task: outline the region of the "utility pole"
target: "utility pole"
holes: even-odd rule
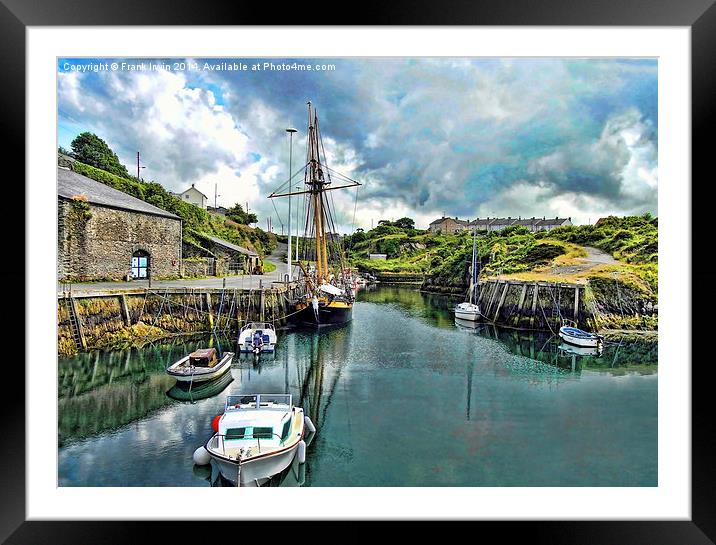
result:
[[[292,280],[292,245],[291,222],[291,191],[292,169],[292,138],[297,129],[290,127],[285,130],[289,135],[289,182],[288,187],[289,191],[288,200],[288,247],[287,258],[288,280],[290,283]]]
[[[216,212],[217,206],[217,197],[221,195],[218,195],[217,192],[218,184],[215,183],[215,204],[214,208]]]
[[[138,150],[137,155],[137,179],[140,180],[140,169],[147,168],[144,166],[140,166],[140,153]]]

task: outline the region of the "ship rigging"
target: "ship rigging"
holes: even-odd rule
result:
[[[361,186],[360,183],[328,167],[327,160],[316,111],[311,102],[308,102],[308,124],[306,162],[302,168],[304,175],[303,190],[292,191],[293,173],[289,173],[289,179],[272,193],[269,198],[303,195],[305,212],[304,232],[301,256],[298,263],[307,285],[307,292],[305,296],[294,302],[296,321],[317,326],[339,324],[351,321],[352,309],[355,298],[350,270],[347,265],[341,239],[337,233],[333,213],[334,206],[332,194],[328,191]]]

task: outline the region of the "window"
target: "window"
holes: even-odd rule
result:
[[[226,430],[225,437],[226,440],[248,439],[269,439],[273,438],[273,427],[240,427],[238,428],[230,428]]]
[[[290,431],[291,425],[291,418],[288,418],[284,424],[283,427],[281,437],[281,441],[285,441],[288,437]]]
[[[256,439],[271,439],[273,436],[273,428],[269,427],[253,427],[253,437]]]
[[[228,440],[239,439],[247,438],[245,426],[240,428],[231,428],[226,430],[225,438]],[[250,435],[247,436],[250,437]]]
[[[148,278],[149,257],[148,253],[140,250],[136,252],[132,255],[131,262],[131,274],[133,278],[138,279]]]

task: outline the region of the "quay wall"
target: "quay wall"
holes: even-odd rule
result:
[[[642,330],[656,330],[658,326],[658,307],[656,295],[617,280],[598,278],[581,284],[489,279],[479,283],[479,304],[484,320],[499,325],[521,329],[558,331],[563,319],[576,321],[578,327],[591,331],[607,329]],[[458,286],[437,286],[426,280],[421,290],[453,296],[465,294],[465,290]]]
[[[262,321],[273,322],[276,326],[283,325],[291,312],[289,301],[303,294],[305,287],[295,283],[291,284],[275,283],[269,288],[248,290],[234,289],[174,289],[95,293],[90,295],[65,293],[58,294],[57,306],[58,320],[58,353],[62,356],[72,355],[81,350],[122,348],[176,335],[216,331],[226,333],[235,332],[248,321]]]

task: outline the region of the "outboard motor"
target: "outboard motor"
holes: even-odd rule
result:
[[[254,334],[252,340],[252,344],[254,354],[259,354],[263,345],[262,330],[257,330]]]

